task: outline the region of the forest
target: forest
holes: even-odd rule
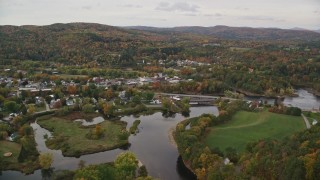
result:
[[[274,30],[270,29],[266,30],[253,29],[256,39],[249,39],[223,38],[223,36],[207,33],[196,33],[190,30],[180,31],[173,29],[141,30],[115,27],[103,25],[86,23],[72,23],[68,24],[55,24],[47,26],[0,26],[0,52],[0,66],[5,67],[25,62],[45,63],[47,68],[57,69],[61,72],[77,75],[102,76],[113,76],[117,69],[121,71],[129,69],[127,78],[143,74],[153,76],[154,73],[164,73],[170,76],[178,76],[185,79],[194,79],[193,83],[170,85],[163,83],[154,85],[154,89],[197,94],[222,94],[226,90],[234,90],[248,95],[274,97],[280,95],[294,95],[293,89],[299,87],[309,88],[318,96],[320,91],[320,43],[316,40],[320,38],[318,33],[304,31]],[[180,60],[188,60],[206,65],[179,65]],[[266,31],[279,33],[278,39],[274,39],[271,35],[260,37]],[[239,38],[244,29],[231,29]],[[304,37],[303,39],[295,39],[293,35]],[[111,74],[105,68],[110,68]],[[53,73],[50,70],[43,73]],[[131,73],[132,69],[138,73]],[[289,33],[290,37],[284,36]],[[119,77],[124,76],[120,73]],[[31,63],[33,68],[35,64]]]

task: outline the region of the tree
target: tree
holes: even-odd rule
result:
[[[67,88],[68,93],[71,94],[76,94],[77,90],[76,86],[72,85],[69,85]]]
[[[148,175],[148,173],[145,165],[142,165],[139,169],[138,171],[139,177],[147,177]]]
[[[115,109],[113,105],[106,103],[103,105],[103,111],[106,116],[113,116],[114,115],[114,111]]]
[[[141,102],[141,97],[137,95],[136,95],[132,98],[132,102],[136,104],[140,104]]]
[[[28,104],[28,112],[31,114],[33,114],[36,110],[35,106],[30,104],[29,106]]]
[[[118,155],[115,161],[115,166],[119,175],[120,179],[132,179],[135,177],[135,173],[138,166],[138,162],[135,156],[132,152],[126,152],[124,153],[120,153],[122,154]]]
[[[154,92],[148,92],[150,91],[146,92],[145,92],[142,94],[144,99],[147,101],[151,101],[154,97]]]
[[[74,179],[79,180],[100,180],[101,174],[99,171],[100,170],[97,170],[95,166],[91,165],[90,166],[83,168],[79,169],[75,172]]]
[[[15,101],[8,101],[4,103],[4,106],[7,111],[12,112],[17,112],[19,108],[19,107]]]
[[[87,113],[91,113],[94,112],[94,108],[93,105],[89,104],[85,104],[82,108],[83,112]]]
[[[39,157],[39,162],[42,168],[44,169],[48,169],[50,168],[53,161],[53,155],[50,153],[41,153]]]
[[[19,134],[22,136],[27,136],[32,135],[33,130],[31,126],[27,124],[23,125],[19,130]]]
[[[109,88],[106,92],[106,99],[108,100],[112,100],[110,99],[114,97],[114,94],[112,90],[110,89]]]

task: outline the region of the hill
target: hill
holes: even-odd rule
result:
[[[167,28],[160,28],[140,26],[134,27],[127,27],[130,29],[137,29],[146,31],[159,32],[168,32],[172,31],[174,32],[189,33],[213,36],[224,39],[247,40],[298,40],[307,41],[316,40],[320,40],[320,35],[312,31],[299,29],[299,30],[278,29],[276,28],[262,28],[240,27],[216,26],[212,27],[190,26],[181,27]]]
[[[90,62],[102,65],[121,67],[136,65],[138,61],[142,62],[142,59],[149,62],[154,60],[171,58],[172,59],[186,59],[192,57],[208,58],[210,55],[199,50],[205,46],[202,45],[210,43],[222,44],[226,47],[225,52],[229,54],[228,47],[238,46],[252,48],[266,45],[265,42],[269,41],[269,43],[300,42],[304,43],[310,41],[319,42],[320,38],[320,34],[315,32],[296,30],[268,29],[244,28],[237,28],[224,26],[206,27],[186,27],[164,28],[145,27],[141,26],[137,27],[115,27],[106,25],[90,23],[75,23],[63,24],[59,23],[46,26],[0,26],[0,60],[28,60],[49,61],[67,64],[85,64]],[[251,40],[257,40],[261,42],[252,43]]]
[[[20,59],[43,60],[54,60],[58,62],[66,62],[66,60],[77,61],[77,63],[83,63],[93,61],[106,60],[119,55],[122,51],[127,49],[131,46],[137,46],[141,44],[146,44],[154,42],[159,42],[167,39],[167,37],[149,32],[144,32],[137,30],[129,30],[121,28],[98,24],[86,23],[71,23],[69,24],[56,24],[45,26],[0,26],[0,51],[1,52],[0,58],[7,59]]]
[[[82,64],[90,62],[96,62],[112,64],[119,64],[119,66],[126,66],[135,64],[135,59],[141,58],[141,54],[153,55],[161,49],[168,53],[173,52],[170,48],[175,48],[182,46],[186,43],[201,41],[204,39],[214,39],[203,35],[187,35],[178,32],[162,33],[138,30],[134,30],[123,28],[91,23],[75,23],[63,24],[59,23],[46,26],[33,26],[29,25],[23,26],[0,26],[0,59],[35,60],[42,60],[76,64]]]

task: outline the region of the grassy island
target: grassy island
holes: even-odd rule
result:
[[[38,124],[42,127],[49,130],[53,133],[53,138],[51,138],[46,141],[46,145],[50,148],[55,149],[61,149],[64,156],[79,156],[85,154],[100,152],[117,148],[122,146],[128,143],[128,133],[125,128],[126,128],[126,123],[119,121],[113,122],[106,120],[101,123],[97,125],[87,126],[82,126],[81,123],[75,122],[73,117],[81,118],[81,114],[74,114],[60,117],[54,116],[47,116],[47,118],[41,118],[41,120],[38,120]],[[98,134],[97,138],[89,138],[88,135],[93,133],[97,133]],[[86,119],[84,116],[82,119]]]

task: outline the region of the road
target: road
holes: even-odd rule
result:
[[[215,99],[219,99],[219,98],[231,100],[237,100],[237,99],[225,97],[217,96],[201,95],[196,95],[182,94],[166,93],[156,93],[157,95],[172,96],[188,97],[196,98],[200,98]]]
[[[50,111],[50,109],[48,104],[45,100],[44,102],[46,107],[46,111]]]
[[[310,129],[311,127],[310,123],[307,118],[307,116],[306,118],[304,114],[301,114],[301,115],[303,118],[305,122],[307,129]]]

